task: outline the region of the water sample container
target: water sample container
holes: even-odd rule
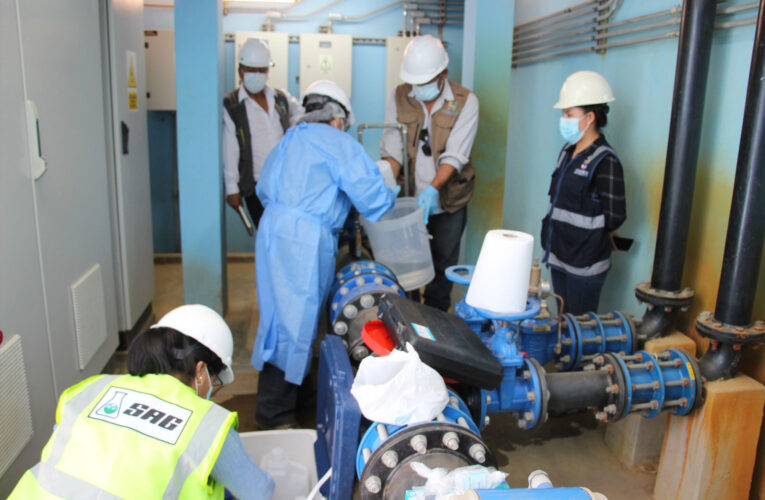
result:
[[[375,260],[388,267],[395,275],[402,288],[407,291],[416,289],[430,282],[435,275],[430,247],[430,238],[424,223],[424,208],[418,208],[418,199],[413,197],[403,197],[396,200],[394,207],[377,222],[371,222],[362,216],[361,223],[369,238]]]
[[[306,467],[302,464],[298,462],[290,460],[284,449],[279,446],[270,450],[270,452],[264,456],[260,463],[261,468],[267,472],[275,482],[275,488],[272,500],[294,500],[298,498],[305,498],[310,491],[309,475]]]

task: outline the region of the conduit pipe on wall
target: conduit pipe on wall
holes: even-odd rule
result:
[[[709,312],[702,313],[696,320],[696,326],[699,333],[711,339],[710,348],[700,361],[702,373],[708,380],[735,377],[744,345],[758,345],[765,341],[765,321],[751,322],[765,237],[765,143],[765,0],[761,0],[760,4],[748,85],[732,200],[718,294],[714,315]]]
[[[598,17],[596,18],[607,17],[614,11],[617,5],[617,0],[605,0],[579,12],[573,12],[569,13],[537,23],[535,26],[526,29],[515,27],[515,36],[521,37],[525,37],[541,28],[548,28],[562,23],[567,21],[588,15]],[[598,14],[602,12],[611,12],[606,14]]]
[[[537,31],[530,33],[515,34],[513,45],[514,49],[512,65],[517,66],[578,53],[601,52],[610,48],[670,38],[679,37],[679,17],[673,17],[674,23],[666,22],[671,29],[661,33],[661,25],[653,25],[641,24],[646,21],[671,16],[680,11],[681,7],[677,6],[666,10],[613,22],[596,21],[594,17],[577,22],[567,22],[543,31]],[[716,11],[719,16],[733,15],[758,8],[756,1],[732,6],[722,6]],[[750,17],[722,21],[715,24],[715,29],[726,29],[755,23],[756,17]],[[527,51],[533,47],[538,55],[523,55],[518,53]],[[560,46],[580,45],[578,47],[554,50]],[[615,31],[614,28],[629,25],[629,29]],[[615,37],[622,37],[620,41],[606,41]],[[580,35],[591,34],[589,40]],[[634,36],[641,33],[648,33],[644,36]],[[580,37],[579,40],[569,40],[573,37]]]
[[[693,198],[706,87],[709,67],[715,16],[715,0],[686,0],[683,7],[667,152],[659,221],[651,282],[640,283],[634,290],[639,301],[648,303],[648,310],[638,330],[641,337],[650,338],[668,333],[677,310],[688,307],[695,293],[689,288],[683,288],[681,284]]]
[[[596,24],[593,20],[587,28],[567,33],[560,33],[561,30],[555,30],[556,35],[546,37],[542,39],[529,41],[522,41],[518,39],[514,42],[513,47],[519,50],[534,46],[542,45],[557,40],[594,32],[605,29],[611,29],[632,24],[636,24],[663,17],[672,16],[681,12],[681,7],[677,6],[670,9],[642,16],[639,16],[629,19],[601,24],[596,30],[595,26]],[[675,24],[679,24],[681,18],[677,17],[673,17]]]
[[[541,32],[538,28],[532,31],[521,33],[515,33],[514,38],[514,44],[544,37],[549,34],[553,34],[583,26],[592,25],[596,25],[608,19],[615,11],[618,5],[618,0],[607,0],[607,2],[599,5],[597,9],[593,9],[593,12],[586,12],[570,17],[573,19],[580,17],[586,14],[590,16],[589,18],[572,23],[567,23],[563,26],[559,26],[560,22],[552,22],[540,27],[545,28]],[[565,18],[560,21],[568,21]]]

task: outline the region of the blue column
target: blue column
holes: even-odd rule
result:
[[[223,210],[223,184],[220,164],[221,152],[221,114],[223,83],[223,67],[222,0],[175,0],[175,42],[176,64],[178,176],[179,181],[181,240],[183,261],[184,299],[186,303],[202,303],[224,313],[226,303],[226,287]]]

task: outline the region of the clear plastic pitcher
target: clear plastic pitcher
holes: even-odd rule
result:
[[[298,498],[305,498],[310,491],[309,476],[307,468],[304,465],[289,459],[283,448],[277,447],[272,450],[262,458],[260,465],[271,477],[275,484],[275,488],[272,500],[295,500]]]
[[[388,267],[396,276],[403,289],[407,291],[416,289],[430,282],[435,275],[430,248],[429,236],[424,223],[424,208],[418,208],[418,200],[413,197],[403,197],[396,200],[394,207],[377,222],[371,222],[361,216],[361,223],[369,238],[375,260]]]

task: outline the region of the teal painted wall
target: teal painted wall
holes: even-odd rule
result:
[[[538,238],[541,220],[547,209],[549,180],[562,142],[557,127],[560,111],[552,109],[565,76],[575,71],[585,69],[598,71],[608,79],[616,96],[605,131],[606,136],[621,158],[625,171],[628,219],[618,233],[637,239],[631,251],[615,255],[600,301],[600,310],[622,309],[639,316],[644,312],[633,295],[637,282],[650,280],[662,190],[677,49],[676,38],[611,49],[604,54],[571,55],[513,68],[509,89],[510,104],[502,226],[528,232]],[[719,280],[742,124],[745,97],[754,37],[754,25],[715,31],[713,42],[695,190],[683,279],[683,284],[697,291],[690,309],[680,314],[675,326],[696,340],[701,356],[708,343],[695,332],[694,321],[701,311],[714,310]],[[516,0],[515,23],[520,23],[576,3],[580,0]],[[612,19],[618,20],[667,9],[682,3],[674,0],[621,1]],[[741,370],[765,384],[765,350],[747,349]],[[761,436],[752,489],[754,495],[765,496],[765,438]],[[765,257],[760,267],[759,289],[755,298],[754,319],[765,319]],[[502,80],[505,69],[500,67],[495,75]],[[511,56],[507,54],[504,64],[509,65]],[[537,241],[535,254],[542,255]],[[545,269],[543,277],[550,279]]]
[[[384,46],[354,45],[352,55],[352,104],[357,123],[378,123],[384,121],[385,91],[386,50]],[[172,172],[166,158],[172,157],[172,142],[164,113],[149,112],[150,165],[152,184],[165,185]],[[402,6],[396,6],[358,22],[337,22],[333,24],[333,32],[361,37],[394,37],[403,26]],[[294,34],[318,32],[319,26],[326,24],[328,12],[356,15],[368,12],[390,3],[377,0],[345,0],[304,20],[298,21],[275,21],[275,30]],[[171,208],[168,204],[169,193],[152,188],[155,252],[178,252],[172,236],[175,232]],[[226,231],[226,247],[228,252],[253,252],[255,240],[247,234],[238,216],[228,207],[224,212]],[[462,71],[462,25],[446,25],[442,31],[450,58],[449,70],[451,78],[459,82]],[[265,13],[232,10],[222,18],[223,33],[232,33],[239,30],[258,30],[265,21]],[[144,12],[144,29],[173,29],[173,8],[145,7]],[[298,97],[299,44],[290,42],[288,92]],[[226,42],[224,55],[225,71],[224,93],[236,86],[233,76],[234,60],[234,42]],[[372,129],[364,133],[364,144],[367,151],[374,159],[379,158],[378,142],[382,132]],[[327,4],[330,0],[304,0],[297,6],[287,12],[296,14],[307,13]],[[437,35],[437,26],[423,25],[422,32]],[[356,138],[356,127],[348,131]]]
[[[616,254],[601,299],[601,310],[623,309],[635,314],[642,313],[632,291],[638,282],[650,279],[663,178],[678,40],[670,39],[611,49],[605,55],[591,54],[567,56],[513,68],[510,89],[510,110],[503,218],[503,226],[526,231],[538,237],[540,222],[547,209],[549,180],[562,142],[557,127],[560,111],[552,109],[565,76],[575,71],[586,69],[600,72],[607,78],[616,95],[604,134],[620,156],[625,169],[628,218],[619,233],[637,239],[631,252]],[[684,283],[697,289],[699,307],[713,308],[728,217],[754,30],[753,25],[725,30],[717,30],[715,34],[705,110],[702,139]],[[660,0],[621,2],[612,19],[619,20],[670,8],[677,2]],[[537,1],[517,0],[516,23],[544,14]],[[561,8],[577,3],[569,0],[550,7]],[[694,318],[699,311],[690,310],[687,317]],[[537,241],[535,254],[542,255]]]
[[[466,18],[466,46],[474,46],[472,81],[472,89],[478,97],[480,105],[479,125],[471,157],[476,170],[476,187],[468,209],[468,218],[462,262],[472,264],[476,263],[486,231],[502,227],[502,210],[504,193],[506,157],[508,150],[508,131],[510,95],[507,90],[511,85],[511,68],[507,59],[512,50],[514,2],[506,0],[479,0],[475,2],[469,2],[466,11],[472,14]]]

